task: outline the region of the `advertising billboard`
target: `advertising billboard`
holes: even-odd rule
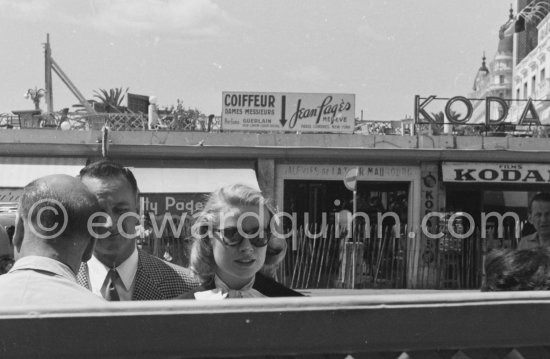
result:
[[[550,166],[545,164],[507,163],[486,163],[452,162],[443,162],[442,167],[443,181],[448,182],[461,182],[468,183],[477,182],[500,183],[519,183],[523,184],[527,183],[542,184],[550,182]]]
[[[278,93],[256,92],[223,92],[222,97],[222,130],[289,132],[353,133],[355,122],[355,94],[319,93]]]

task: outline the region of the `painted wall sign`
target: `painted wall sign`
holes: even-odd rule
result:
[[[354,166],[345,166],[293,164],[283,164],[277,166],[277,172],[282,178],[289,179],[305,179],[334,180],[341,180],[350,169],[358,168],[357,181],[387,180],[400,181],[412,181],[418,178],[420,171],[419,167],[405,166],[370,166],[366,165]]]
[[[166,213],[170,213],[172,215],[182,216],[183,213],[187,213],[188,216],[200,211],[203,209],[206,202],[205,194],[189,193],[174,193],[170,194],[162,193],[142,193],[140,197],[141,206],[145,213],[152,213],[156,216],[162,216]]]
[[[415,95],[415,102],[414,116],[416,124],[433,124],[437,123],[433,115],[428,108],[430,103],[435,100],[447,100],[445,107],[444,112],[447,123],[458,125],[468,123],[474,113],[472,101],[485,101],[485,121],[486,125],[495,125],[504,122],[508,116],[509,110],[510,109],[508,103],[513,101],[517,102],[517,100],[505,99],[498,97],[488,97],[484,100],[476,99],[469,99],[459,95],[449,99],[442,99],[432,95],[425,98]],[[520,108],[523,108],[517,124],[520,125],[541,125],[540,117],[535,107],[536,100],[529,98],[523,106],[518,103]],[[466,107],[466,113],[457,115],[453,109],[453,105],[459,103]],[[499,109],[499,117],[495,119],[491,119],[493,114],[492,111],[495,111],[493,104],[496,104]]]
[[[472,183],[477,182],[500,183],[533,183],[537,184],[550,183],[550,165],[542,164],[494,163],[475,163],[453,162],[442,162],[443,181],[448,182],[453,182]]]
[[[222,92],[222,129],[227,130],[254,131],[273,131],[353,133],[355,122],[355,94],[288,93],[236,92]]]
[[[438,169],[436,164],[423,164],[421,174],[421,215],[424,216],[432,212],[435,212],[439,210],[438,187]],[[426,223],[427,228],[422,231],[421,256],[424,264],[430,264],[435,260],[436,248],[436,240],[426,235],[425,230],[429,233],[437,233],[438,223],[438,217],[429,217]]]

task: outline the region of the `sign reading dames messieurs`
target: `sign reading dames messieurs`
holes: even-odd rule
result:
[[[223,92],[222,121],[222,130],[260,131],[353,133],[355,122],[355,94],[285,93],[238,92]]]
[[[495,182],[506,183],[533,183],[537,184],[550,183],[550,166],[545,164],[502,163],[478,163],[456,162],[442,162],[443,181],[448,182],[461,182],[465,183],[484,182],[497,183]]]

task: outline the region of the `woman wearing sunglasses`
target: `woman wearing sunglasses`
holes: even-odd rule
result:
[[[203,284],[193,291],[182,295],[179,299],[212,299],[289,296],[302,296],[302,294],[287,288],[259,272],[265,266],[272,266],[280,262],[285,252],[266,257],[270,244],[280,249],[283,239],[274,237],[270,224],[273,216],[273,211],[269,209],[266,200],[259,191],[245,185],[238,184],[224,187],[212,193],[203,210],[197,218],[192,228],[193,242],[190,261],[193,269]]]

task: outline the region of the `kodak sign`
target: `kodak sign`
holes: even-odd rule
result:
[[[497,125],[505,121],[509,112],[509,107],[508,103],[512,100],[506,100],[499,97],[487,97],[483,100],[475,99],[469,99],[462,96],[456,96],[447,100],[444,111],[445,117],[450,124],[459,125],[468,123],[472,116],[474,111],[472,101],[485,101],[485,121],[486,125]],[[415,95],[415,108],[414,112],[415,118],[415,123],[419,124],[424,123],[438,123],[428,109],[429,104],[435,100],[444,100],[433,95],[426,98]],[[522,107],[522,111],[517,124],[520,125],[541,125],[540,117],[535,106],[535,100],[529,98]],[[452,109],[454,104],[462,104],[466,109],[466,114],[457,115]],[[491,111],[496,107],[494,105],[500,109],[498,118],[492,120],[492,115]],[[519,102],[524,100],[515,100]]]
[[[443,162],[442,166],[443,180],[446,182],[454,182],[471,183],[480,182],[503,183],[533,183],[537,184],[550,183],[550,165],[544,164],[528,164],[506,163],[478,163],[456,162]]]

